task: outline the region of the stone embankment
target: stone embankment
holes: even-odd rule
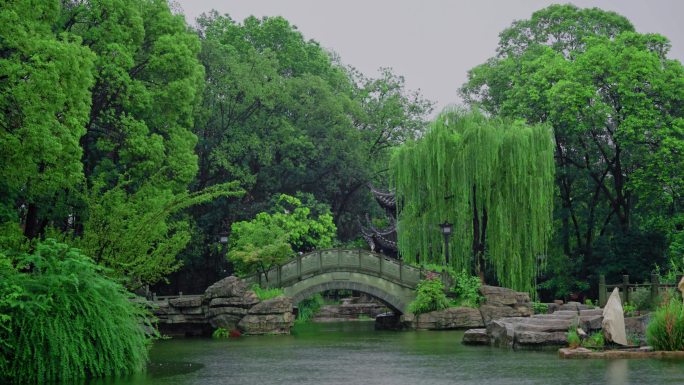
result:
[[[463,342],[467,344],[476,344],[518,348],[534,348],[546,346],[562,346],[567,345],[567,332],[572,327],[580,327],[588,334],[602,330],[603,316],[603,310],[574,302],[561,305],[549,306],[549,314],[537,314],[529,316],[503,317],[485,322],[485,327],[468,330],[464,333]],[[643,340],[646,326],[648,320],[646,316],[625,318],[626,334]]]
[[[428,330],[440,330],[482,328],[494,320],[504,317],[529,317],[532,313],[531,301],[527,293],[517,292],[506,288],[484,285],[479,290],[484,299],[482,304],[479,308],[459,307],[453,307],[442,310],[425,313],[419,315],[407,314],[397,317],[388,314],[376,318],[376,329],[405,329]]]
[[[236,277],[231,276],[217,282],[208,288],[203,295],[182,297],[163,301],[153,301],[153,311],[158,320],[157,324],[161,334],[173,336],[208,335],[213,330],[220,327],[229,330],[238,330],[242,333],[250,335],[269,334],[288,334],[294,322],[293,307],[291,299],[287,297],[281,297],[260,301],[254,292],[248,289],[246,284]]]

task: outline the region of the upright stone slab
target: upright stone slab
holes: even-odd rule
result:
[[[603,310],[603,319],[602,324],[604,336],[606,341],[613,342],[622,345],[628,345],[626,337],[624,315],[618,288],[615,288],[611,294]]]

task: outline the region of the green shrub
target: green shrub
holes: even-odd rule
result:
[[[647,327],[646,333],[648,344],[657,350],[676,351],[680,351],[684,350],[684,306],[680,298],[672,297],[664,303],[652,313],[650,321]]]
[[[274,298],[280,296],[284,295],[284,292],[282,288],[261,288],[258,284],[254,284],[251,288],[255,293],[260,300],[266,300]]]
[[[0,361],[0,382],[37,383],[60,381],[72,381],[79,378],[118,375],[143,370],[147,361],[149,335],[143,329],[149,327],[148,314],[142,307],[131,300],[131,295],[119,284],[105,277],[102,270],[89,258],[67,245],[49,239],[41,243],[37,243],[33,254],[0,252]]]
[[[569,347],[574,349],[575,348],[579,347],[581,344],[581,340],[577,332],[576,327],[577,326],[573,326],[568,330],[567,337]]]
[[[624,306],[623,304],[623,309],[624,315],[630,317],[630,316],[634,316],[636,314],[637,308],[635,305],[629,302],[625,302]]]
[[[603,332],[595,332],[582,342],[582,346],[587,348],[596,349],[600,349],[604,347],[605,343]]]
[[[227,329],[220,327],[218,327],[212,334],[212,338],[217,339],[225,339],[229,338],[230,334],[230,333]]]
[[[454,278],[455,282],[452,292],[456,294],[457,297],[455,303],[459,306],[473,307],[474,308],[478,306],[482,298],[479,291],[481,284],[480,278],[476,276],[472,276],[466,271],[464,270],[459,273],[455,274]]]
[[[417,288],[417,294],[416,299],[409,304],[408,311],[416,315],[437,310],[441,310],[449,307],[449,301],[444,292],[444,286],[438,274],[430,274],[425,279],[418,283]]]
[[[298,305],[298,313],[296,323],[304,323],[309,321],[320,309],[324,302],[321,294],[317,293],[312,297],[308,299],[301,301]]]
[[[211,333],[211,338],[221,339],[223,338],[227,338],[231,335],[230,334],[226,329],[220,327],[215,329],[213,333]]]
[[[649,288],[645,287],[638,287],[630,293],[629,296],[630,302],[635,306],[637,310],[649,310],[653,309],[654,305],[651,299],[651,292]]]
[[[535,314],[547,314],[548,312],[548,304],[544,303],[537,302],[533,302],[532,305],[533,310]]]

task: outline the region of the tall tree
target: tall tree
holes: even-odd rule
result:
[[[550,129],[543,125],[528,126],[523,123],[489,119],[478,113],[465,113],[457,111],[445,111],[437,118],[429,132],[422,139],[404,145],[393,155],[391,167],[398,206],[398,246],[403,258],[412,262],[419,256],[421,262],[444,262],[444,251],[442,237],[438,224],[445,221],[453,222],[453,240],[449,252],[453,257],[448,263],[458,270],[473,269],[482,273],[486,266],[492,267],[498,281],[505,286],[527,291],[532,289],[538,261],[537,257],[545,254],[552,224],[553,182],[554,178],[553,141]]]
[[[71,194],[82,186],[83,175],[81,160],[82,152],[79,141],[86,131],[84,125],[88,118],[91,97],[90,90],[93,83],[93,63],[95,57],[88,48],[82,46],[80,38],[71,34],[56,35],[52,27],[59,20],[60,8],[56,1],[42,2],[12,2],[5,4],[0,12],[0,197],[0,221],[23,222],[25,235],[33,239],[45,225],[51,211],[61,211],[62,219],[67,218],[60,205],[54,205],[56,198]]]
[[[682,82],[682,63],[667,59],[669,41],[660,35],[637,34],[629,21],[620,15],[596,9],[580,9],[571,5],[555,5],[534,13],[529,20],[518,21],[501,33],[497,57],[469,71],[469,81],[460,90],[467,102],[479,105],[487,111],[508,117],[523,118],[531,123],[548,122],[553,127],[556,146],[555,155],[557,170],[558,201],[556,215],[560,223],[557,233],[564,253],[582,262],[579,274],[586,275],[598,268],[606,272],[628,272],[640,277],[646,273],[642,266],[660,262],[663,249],[659,244],[663,234],[648,224],[655,213],[646,196],[653,194],[670,203],[667,216],[672,218],[681,202],[681,185],[676,172],[663,168],[664,164],[681,164],[681,152]],[[640,238],[642,246],[628,258],[622,253],[635,247],[621,248],[622,243]],[[610,263],[608,254],[622,259],[622,263]]]

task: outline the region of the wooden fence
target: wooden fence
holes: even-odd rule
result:
[[[622,301],[622,303],[630,302],[630,296],[633,291],[641,287],[648,288],[650,295],[650,299],[652,302],[656,302],[661,292],[669,288],[676,288],[677,284],[667,284],[659,282],[659,278],[657,274],[651,274],[650,280],[641,284],[634,283],[630,283],[629,279],[629,275],[623,275],[622,283],[616,284],[606,284],[605,277],[604,275],[599,275],[599,306],[603,307],[606,303],[611,291],[615,288],[619,288]],[[680,281],[682,277],[678,275],[676,282]]]

